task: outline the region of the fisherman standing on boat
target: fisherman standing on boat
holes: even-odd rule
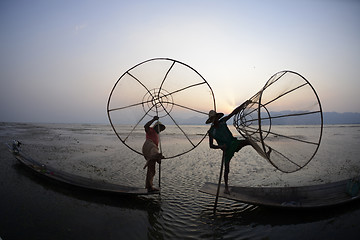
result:
[[[209,142],[210,148],[215,149],[221,149],[223,152],[223,160],[225,164],[224,177],[225,185],[225,189],[224,193],[229,194],[228,183],[228,175],[230,171],[230,161],[236,152],[240,150],[245,146],[250,145],[250,143],[247,139],[241,140],[234,137],[230,131],[226,123],[229,119],[239,112],[248,105],[252,101],[248,100],[235,109],[228,115],[224,117],[224,113],[218,113],[212,109],[209,113],[209,117],[206,122],[206,124],[213,123],[208,131],[209,137]],[[218,145],[215,145],[213,141],[215,139]]]
[[[153,187],[153,179],[155,175],[155,168],[156,162],[161,163],[161,159],[164,158],[158,147],[159,141],[159,133],[164,130],[165,130],[165,126],[159,122],[155,123],[153,127],[151,127],[151,124],[159,119],[159,116],[154,116],[152,120],[148,121],[144,126],[146,134],[146,140],[143,145],[142,152],[147,162],[145,163],[144,170],[147,166],[147,171],[146,182],[145,186],[148,192],[159,191],[159,189]]]

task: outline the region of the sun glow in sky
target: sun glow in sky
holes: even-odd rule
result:
[[[360,1],[348,0],[260,1],[118,1],[1,1],[0,6],[0,113],[0,121],[86,123],[107,123],[106,105],[111,89],[119,77],[131,67],[147,59],[162,57],[176,59],[193,67],[206,79],[214,91],[218,110],[228,113],[235,107],[258,92],[273,74],[282,70],[296,71],[308,79],[317,91],[324,111],[351,112],[360,112]]]

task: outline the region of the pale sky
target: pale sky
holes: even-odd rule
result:
[[[0,1],[0,121],[76,123],[107,123],[106,105],[111,89],[119,77],[132,66],[151,58],[163,57],[175,59],[190,65],[200,73],[212,87],[219,110],[229,114],[229,108],[241,103],[259,91],[273,74],[282,70],[296,71],[308,79],[319,95],[324,112],[360,112],[360,0],[296,0],[202,1],[65,1],[49,0],[19,1]]]

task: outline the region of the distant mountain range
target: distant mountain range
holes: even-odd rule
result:
[[[323,124],[360,124],[360,113],[347,112],[343,113],[331,112],[323,112]],[[294,117],[278,118],[272,118],[272,124],[277,125],[304,125],[319,124],[319,115],[315,114],[309,115],[303,115]],[[193,117],[191,118],[176,118],[178,125],[204,125],[207,118],[205,117]],[[280,112],[271,112],[271,117],[275,116],[284,115],[294,114],[296,112],[288,111],[284,111]],[[173,124],[173,122],[166,122],[165,120],[164,124]],[[232,119],[227,123],[232,125]]]
[[[360,113],[347,112],[343,113],[331,112],[325,112],[324,114],[323,112],[324,124],[360,124]]]
[[[323,123],[326,124],[360,124],[360,113],[354,113],[348,112],[344,113],[330,112],[323,112]],[[304,115],[292,117],[274,119],[272,120],[272,124],[283,125],[303,125],[318,124],[320,123],[319,116],[318,114],[312,114],[308,115]],[[296,114],[296,112],[286,111],[282,112],[272,112],[271,115],[272,116],[284,115],[289,114]]]

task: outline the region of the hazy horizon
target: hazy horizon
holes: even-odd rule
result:
[[[348,124],[360,124],[360,113],[350,112],[341,113],[335,112],[323,112],[324,124],[325,125]],[[40,121],[36,122],[24,121],[0,121],[0,123],[4,123],[35,124],[82,124],[87,125],[85,124],[106,125],[111,125],[108,119],[103,122],[90,122],[92,121],[84,122],[50,122]],[[207,117],[202,117],[204,118],[199,117],[191,118],[176,118],[177,123],[180,125],[206,125],[210,126],[209,124],[205,124]],[[135,125],[137,122],[125,122],[117,124],[131,125]],[[163,122],[161,118],[160,121],[166,125],[170,124],[171,125],[176,125],[172,122],[169,122],[169,120]],[[233,123],[233,119],[229,119],[227,123],[231,126]],[[150,120],[150,117],[146,117],[144,121]],[[272,124],[277,125],[276,122]],[[145,124],[141,123],[140,126]],[[279,124],[282,125],[288,125],[286,124]],[[314,120],[318,122],[318,119]],[[297,123],[293,125],[298,125]]]

